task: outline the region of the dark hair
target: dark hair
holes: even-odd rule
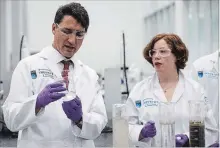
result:
[[[159,34],[154,37],[153,38],[147,45],[144,49],[143,53],[144,57],[147,61],[153,65],[152,60],[153,59],[149,56],[149,52],[152,48],[153,49],[155,43],[160,40],[162,39],[166,40],[165,41],[168,45],[172,52],[176,58],[176,66],[178,70],[180,69],[184,69],[188,60],[188,50],[185,45],[182,41],[180,37],[178,35],[170,33],[162,33],[164,34]]]
[[[68,4],[67,4],[60,7],[59,8],[56,13],[54,20],[54,24],[55,23],[59,24],[62,20],[65,15],[69,15],[73,17],[73,18],[77,20],[77,22],[81,24],[83,28],[85,28],[86,33],[89,26],[89,17],[87,11],[85,9],[80,3],[73,2]]]

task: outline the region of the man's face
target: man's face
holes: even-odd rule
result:
[[[80,33],[83,32],[83,33],[85,32],[83,26],[82,28],[81,24],[76,21],[76,19],[71,16],[67,15],[65,16],[64,16],[62,21],[58,24],[53,24],[52,27],[52,31],[54,35],[54,40],[53,44],[54,48],[58,50],[60,53],[62,55],[67,58],[70,58],[78,51],[82,44],[84,38],[79,38]],[[78,33],[74,33],[74,31],[78,31]]]

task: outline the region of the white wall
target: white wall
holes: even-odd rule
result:
[[[4,91],[4,95],[7,96],[9,89],[10,85],[10,81],[12,73],[18,62],[20,57],[20,43],[22,35],[27,33],[26,14],[26,5],[25,7],[26,2],[23,0],[11,1],[5,0],[1,0],[0,3],[0,12],[1,10],[0,17],[0,33],[1,31],[0,40],[0,80],[3,80]]]
[[[124,30],[125,36],[126,46],[127,64],[137,63],[138,65],[142,65],[143,63],[142,51],[144,47],[144,37],[143,26],[142,3],[138,2],[126,1],[117,2],[113,1],[101,2],[100,1],[94,2],[95,1],[89,2],[82,1],[81,3],[86,7],[90,15],[91,21],[91,25],[86,40],[79,53],[79,55],[85,62],[90,64],[93,67],[98,70],[101,68],[109,67],[113,67],[122,65],[122,54],[123,50],[122,33]],[[94,54],[94,57],[87,57],[88,53],[90,55]]]
[[[122,31],[124,31],[126,39],[127,62],[129,66],[132,63],[137,63],[138,66],[145,68],[145,62],[142,55],[142,51],[145,45],[144,38],[144,29],[143,16],[145,9],[143,4],[147,3],[143,1],[138,2],[132,1],[109,1],[105,2],[99,1],[79,1],[87,10],[89,14],[90,18],[90,25],[88,33],[80,50],[77,55],[82,61],[90,66],[99,72],[103,72],[104,68],[111,67],[122,66]],[[31,0],[33,1],[28,1],[28,26],[29,24],[28,37],[29,43],[31,47],[38,50],[49,44],[51,44],[52,40],[51,25],[53,21],[58,6],[67,3],[62,1],[35,1]]]
[[[173,33],[178,34],[189,49],[189,63],[191,63],[195,60],[200,57],[211,53],[217,50],[218,38],[218,29],[217,25],[219,21],[217,20],[218,12],[218,0],[178,0],[174,1],[149,1],[146,7],[145,15],[148,20],[146,23],[146,27],[153,28],[149,30],[157,30],[155,31],[146,32],[147,36],[145,38],[149,40],[158,33],[162,33],[160,28],[166,28],[165,32],[170,32],[171,29]],[[170,20],[170,16],[164,15],[165,8],[173,3],[175,8],[172,13],[174,14],[174,21],[169,21],[169,24],[163,19]],[[160,12],[163,8],[163,14]],[[162,15],[164,17],[158,17]],[[156,21],[153,20],[156,18]],[[168,29],[167,27],[168,24]]]
[[[146,72],[152,71],[152,66],[145,61],[142,55],[143,49],[149,41],[149,35],[147,38],[146,34],[152,30],[146,30],[146,25],[144,21],[145,18],[153,14],[174,3],[175,4],[174,15],[174,23],[169,26],[180,36],[189,48],[190,53],[189,60],[190,63],[202,55],[213,52],[214,49],[205,48],[202,44],[203,41],[194,41],[191,35],[193,30],[193,36],[200,37],[204,30],[198,32],[198,29],[193,29],[196,25],[191,22],[188,10],[187,2],[192,6],[190,1],[179,0],[179,1],[170,0],[150,1],[79,1],[88,11],[90,18],[90,25],[88,33],[80,50],[77,55],[81,60],[99,72],[103,72],[104,68],[111,67],[122,66],[122,31],[125,31],[126,41],[126,48],[127,62],[129,67],[133,63],[135,63]],[[53,38],[51,31],[51,27],[57,8],[61,5],[74,0],[58,1],[32,1],[28,1],[28,38],[30,45],[30,47],[39,50],[51,43]],[[161,26],[165,25],[158,20],[160,24],[156,24]],[[199,18],[195,18],[191,21],[201,19]],[[169,16],[165,16],[165,19]],[[206,29],[210,27],[206,27]]]
[[[56,11],[60,5],[62,5],[66,3],[65,1],[53,0],[55,1],[47,0],[49,1],[28,0],[27,3],[27,14],[28,34],[28,40],[29,44],[33,51],[38,51],[40,50],[44,47],[50,44],[51,44],[52,40],[53,40],[52,27],[51,27],[53,22]]]
[[[143,12],[143,15],[146,17],[160,10],[161,9],[162,9],[167,6],[173,3],[175,0],[155,0],[157,1],[153,0],[149,0],[149,1],[144,2],[142,6],[145,8]]]

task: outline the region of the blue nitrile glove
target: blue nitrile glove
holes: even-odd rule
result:
[[[56,83],[49,84],[38,94],[36,104],[36,108],[40,108],[44,107],[50,103],[55,101],[63,97],[64,95],[65,97],[65,93],[61,93],[61,92],[66,90],[66,89],[61,82],[54,82]]]
[[[183,134],[177,134],[176,136],[175,134],[176,147],[183,147],[185,144],[185,147],[188,142],[189,144],[189,139],[187,135]]]
[[[62,104],[63,109],[67,117],[74,122],[78,122],[82,117],[82,107],[80,99],[79,99],[77,95],[76,98],[72,100],[68,101],[64,101]]]
[[[215,143],[209,146],[210,147],[219,147],[219,142],[215,142]]]
[[[148,121],[142,129],[141,131],[141,135],[145,138],[147,138],[151,137],[151,138],[155,136],[156,135],[156,131],[155,122],[153,121]]]

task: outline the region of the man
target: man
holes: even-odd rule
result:
[[[105,107],[100,89],[96,72],[76,59],[74,55],[78,51],[81,46],[89,25],[89,17],[86,10],[78,3],[72,3],[62,6],[57,10],[52,28],[52,32],[54,35],[54,40],[52,46],[47,47],[37,54],[26,58],[19,62],[13,73],[10,92],[3,106],[4,117],[8,128],[12,131],[19,131],[17,147],[20,148],[42,148],[85,147],[94,147],[94,143],[93,140],[98,137],[105,126],[107,122],[107,117]],[[72,98],[70,101],[63,100],[67,87],[74,85],[77,96]],[[78,78],[73,82],[75,84],[69,83],[68,77]],[[60,81],[56,81],[63,77],[66,87]]]
[[[219,71],[218,67],[219,51],[215,51],[214,53],[201,57],[195,61],[193,63],[193,70],[191,71],[194,78],[197,76],[196,79],[204,88],[206,92],[206,95],[208,98],[212,107],[214,117],[217,122],[218,127],[219,129],[219,93],[218,95],[219,89]],[[215,146],[219,144],[217,143],[215,144],[211,146]],[[218,139],[215,140],[218,141]]]

